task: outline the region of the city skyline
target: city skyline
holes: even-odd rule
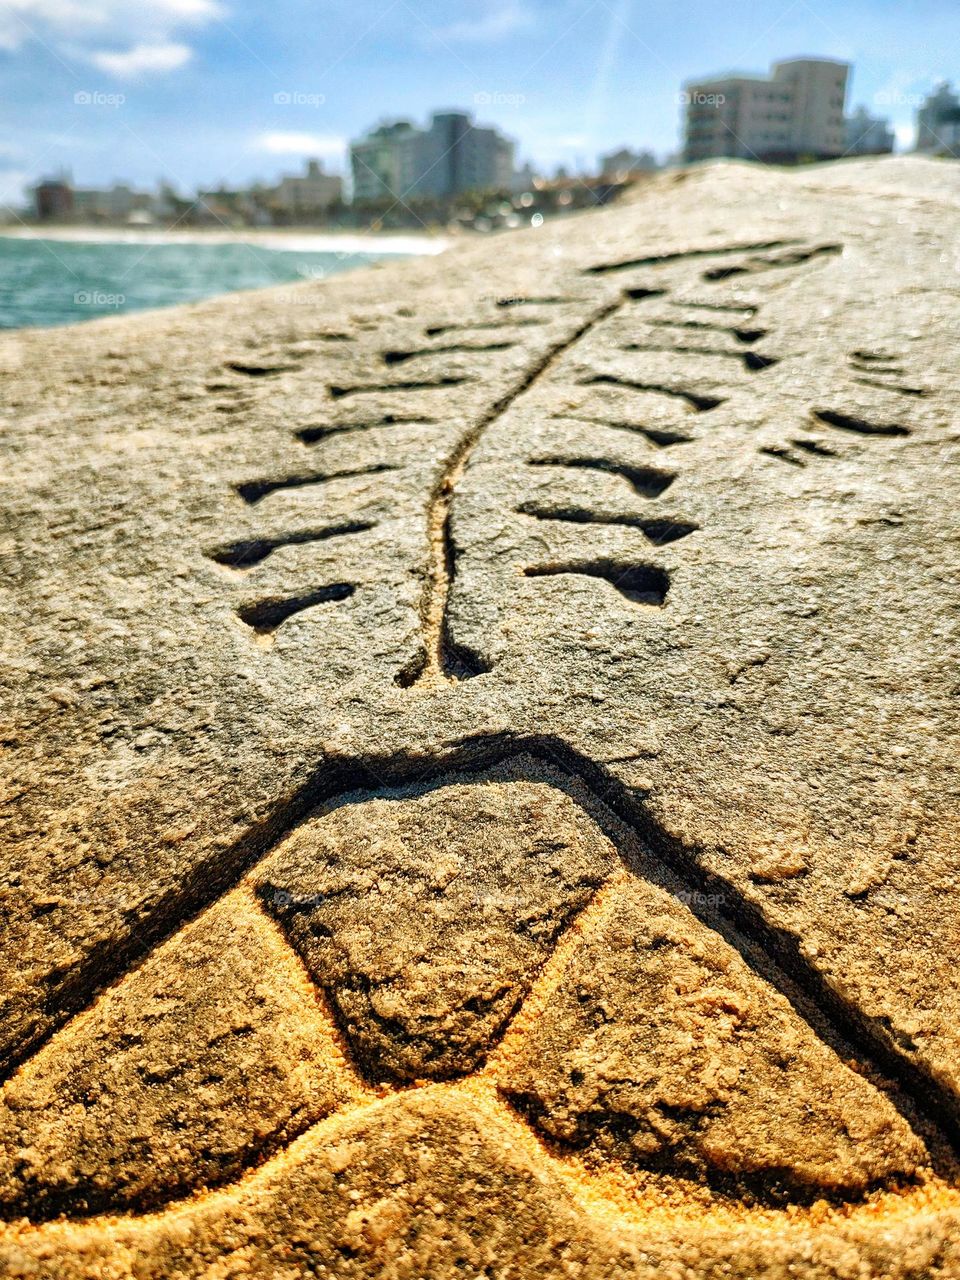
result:
[[[847,105],[891,118],[901,149],[911,142],[918,103],[941,80],[960,77],[960,41],[949,5],[928,0],[912,7],[909,21],[893,4],[794,3],[780,11],[752,2],[730,7],[719,24],[716,5],[695,0],[683,9],[631,0],[562,0],[548,8],[537,0],[509,0],[460,6],[455,17],[438,2],[330,3],[320,18],[300,0],[279,0],[271,6],[227,0],[148,0],[133,12],[115,0],[0,0],[0,70],[4,83],[4,115],[0,141],[0,202],[21,201],[24,187],[46,173],[69,168],[79,186],[104,186],[116,181],[152,187],[162,176],[180,189],[274,181],[312,155],[346,177],[348,143],[381,118],[422,119],[441,106],[459,107],[518,140],[517,158],[548,172],[559,165],[588,170],[599,153],[623,146],[652,149],[661,157],[680,148],[683,82],[736,69],[758,74],[779,57],[806,54],[849,61],[854,67]]]
[[[307,156],[302,174],[283,173],[275,184],[256,183],[231,189],[209,185],[187,194],[162,181],[155,190],[136,190],[125,182],[98,188],[78,188],[68,170],[46,176],[27,189],[35,204],[23,211],[42,220],[144,221],[217,217],[216,204],[226,216],[265,226],[279,218],[285,226],[301,215],[308,221],[351,205],[382,212],[402,209],[421,221],[406,201],[434,203],[432,217],[456,213],[458,195],[496,196],[596,186],[598,200],[610,199],[616,187],[663,167],[651,150],[620,148],[599,156],[594,171],[568,174],[561,166],[551,178],[528,163],[516,166],[516,141],[477,120],[469,111],[433,111],[424,127],[406,119],[382,120],[348,143],[351,168],[345,178],[327,171],[319,158]],[[886,116],[872,115],[862,103],[851,111],[846,97],[852,66],[837,60],[787,58],[774,63],[768,74],[742,73],[685,82],[683,142],[676,163],[731,158],[770,164],[792,164],[891,154],[895,149],[895,135]],[[960,156],[960,97],[949,82],[943,82],[921,102],[916,115],[915,151],[931,155]]]

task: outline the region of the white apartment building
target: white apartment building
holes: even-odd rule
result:
[[[470,191],[494,190],[505,191],[511,188],[514,165],[514,144],[495,129],[475,125],[466,112],[434,112],[427,129],[419,129],[405,120],[383,124],[351,144],[354,202],[361,203],[386,199],[444,198]]]
[[[724,157],[788,163],[806,159],[825,159],[840,156],[845,152],[845,106],[849,65],[835,60],[799,58],[774,63],[769,76],[735,74],[689,83],[684,88],[685,122],[684,158],[689,162]]]
[[[417,169],[419,131],[410,121],[399,120],[382,124],[350,145],[353,182],[353,201],[360,204],[400,198],[411,189]]]
[[[494,190],[506,191],[510,188],[514,166],[514,144],[493,128],[477,126],[466,113],[451,111],[433,113],[429,127],[421,136],[413,193],[419,196],[447,197],[471,191]]]
[[[322,213],[342,199],[342,179],[338,176],[325,173],[319,161],[311,158],[307,164],[306,173],[302,176],[283,176],[273,192],[273,203],[282,212],[292,217],[317,215]]]

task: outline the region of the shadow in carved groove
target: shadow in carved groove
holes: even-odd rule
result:
[[[536,578],[572,575],[597,579],[607,582],[620,594],[634,604],[662,607],[665,603],[670,584],[668,572],[656,566],[641,564],[629,564],[607,559],[585,560],[567,560],[524,568],[524,577]]]
[[[502,341],[492,343],[480,344],[458,343],[431,347],[403,350],[386,350],[381,357],[386,365],[395,365],[405,363],[410,360],[425,357],[450,354],[470,354],[498,353],[514,348],[517,343],[510,341]]]
[[[650,255],[603,264],[599,264],[585,269],[584,275],[600,275],[638,268],[664,266],[701,258],[773,250],[799,243],[795,240],[772,240],[758,243],[748,243],[733,245],[722,245]]]
[[[238,495],[249,505],[256,505],[272,493],[282,490],[324,485],[336,480],[358,478],[368,475],[374,475],[397,470],[395,466],[387,464],[375,464],[371,466],[320,473],[300,473],[273,478],[260,479],[239,484],[235,487]]]
[[[365,422],[315,425],[299,429],[294,434],[303,444],[314,445],[339,435],[363,432],[399,425],[436,425],[437,419],[424,416],[415,416],[407,417],[385,413],[380,419]]]
[[[689,390],[658,383],[648,383],[620,377],[616,375],[602,374],[581,379],[580,386],[608,385],[633,391],[656,394],[685,401],[695,411],[703,413],[717,408],[725,402],[723,398],[699,394]]]
[[[616,526],[639,529],[652,544],[662,546],[679,540],[697,531],[699,526],[692,522],[617,513],[599,512],[583,506],[547,504],[532,501],[522,503],[516,508],[517,512],[540,520],[606,526]]]
[[[386,394],[450,388],[477,381],[473,377],[452,375],[430,380],[416,380],[388,383],[357,384],[349,386],[333,385],[329,386],[329,394],[333,399],[340,400],[350,396],[365,394]]]
[[[835,243],[830,243],[775,255],[751,257],[740,263],[712,268],[703,273],[703,279],[708,282],[721,282],[738,276],[750,275],[802,265],[827,257],[839,256],[843,251],[843,245]]]

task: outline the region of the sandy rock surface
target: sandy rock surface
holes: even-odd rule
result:
[[[145,315],[0,337],[2,666],[0,909],[0,1276],[145,1277],[782,1277],[960,1277],[960,937],[957,710],[960,693],[960,213],[955,166],[911,158],[783,172],[728,165],[662,176],[623,205],[359,274]]]

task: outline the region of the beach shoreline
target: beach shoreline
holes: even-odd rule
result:
[[[292,252],[371,253],[408,256],[412,254],[435,255],[444,251],[453,242],[446,236],[397,232],[366,233],[332,230],[306,230],[302,228],[180,228],[57,226],[44,227],[0,226],[0,236],[11,239],[100,244],[249,244],[257,247]]]

